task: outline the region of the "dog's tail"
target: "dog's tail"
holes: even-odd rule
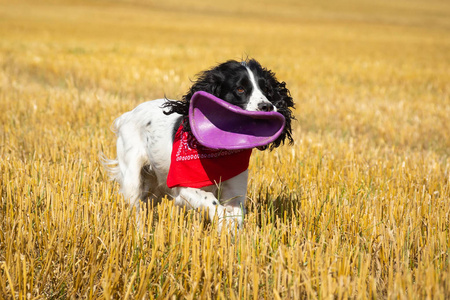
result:
[[[117,157],[116,159],[110,159],[102,152],[104,151],[100,151],[99,154],[99,160],[102,165],[106,171],[110,180],[119,182],[120,183],[121,178],[120,174],[120,170]],[[121,121],[122,117],[118,117],[113,123],[111,127],[111,131],[115,133],[117,135],[118,132],[122,122]]]
[[[115,181],[120,181],[120,171],[117,159],[109,159],[101,150],[99,153],[99,160],[102,165],[106,171],[110,180]]]

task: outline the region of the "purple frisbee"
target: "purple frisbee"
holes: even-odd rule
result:
[[[285,118],[280,113],[276,112],[248,111],[229,103],[206,92],[200,91],[194,94],[191,99],[189,111],[189,119],[192,132],[200,144],[209,148],[218,149],[248,149],[267,145],[274,141],[279,137],[283,130],[285,125]]]

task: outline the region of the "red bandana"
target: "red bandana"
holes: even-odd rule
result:
[[[195,138],[192,133],[183,131],[183,126],[181,125],[176,133],[171,156],[171,163],[167,179],[167,185],[169,188],[178,187],[187,187],[198,188],[211,185],[218,184],[231,178],[245,171],[248,167],[252,149],[238,150],[227,150],[213,149],[202,146]]]

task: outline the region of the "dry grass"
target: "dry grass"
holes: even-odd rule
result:
[[[224,4],[194,1],[41,1],[0,1],[0,298],[34,299],[39,298],[213,298],[239,299],[340,298],[415,298],[442,299],[450,297],[450,96],[450,5],[445,1],[296,1],[228,1]],[[114,137],[109,128],[114,118],[146,100],[165,95],[176,99],[186,91],[195,73],[216,63],[247,55],[255,57],[286,81],[296,101],[295,145],[270,152],[257,152],[252,156],[249,201],[245,226],[237,236],[216,233],[214,225],[204,224],[199,214],[179,212],[168,200],[144,214],[141,232],[136,230],[131,213],[117,194],[117,186],[108,180],[98,161],[99,150],[114,157]]]

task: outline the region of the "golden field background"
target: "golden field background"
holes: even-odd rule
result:
[[[347,298],[442,299],[450,297],[450,84],[450,4],[446,1],[355,1],[266,1],[148,1],[142,0],[0,1],[0,298],[39,299],[89,298],[96,299],[206,298],[222,299],[343,299]],[[109,127],[115,118],[144,101],[165,96],[178,99],[186,92],[195,74],[220,62],[252,56],[277,73],[278,78],[286,82],[296,103],[295,146],[285,146],[272,152],[254,152],[251,162],[248,209],[244,228],[236,234],[217,234],[214,224],[203,223],[200,214],[180,212],[168,201],[143,213],[141,229],[135,228],[134,218],[118,193],[117,184],[110,182],[98,159],[100,151],[113,158],[115,138]]]

